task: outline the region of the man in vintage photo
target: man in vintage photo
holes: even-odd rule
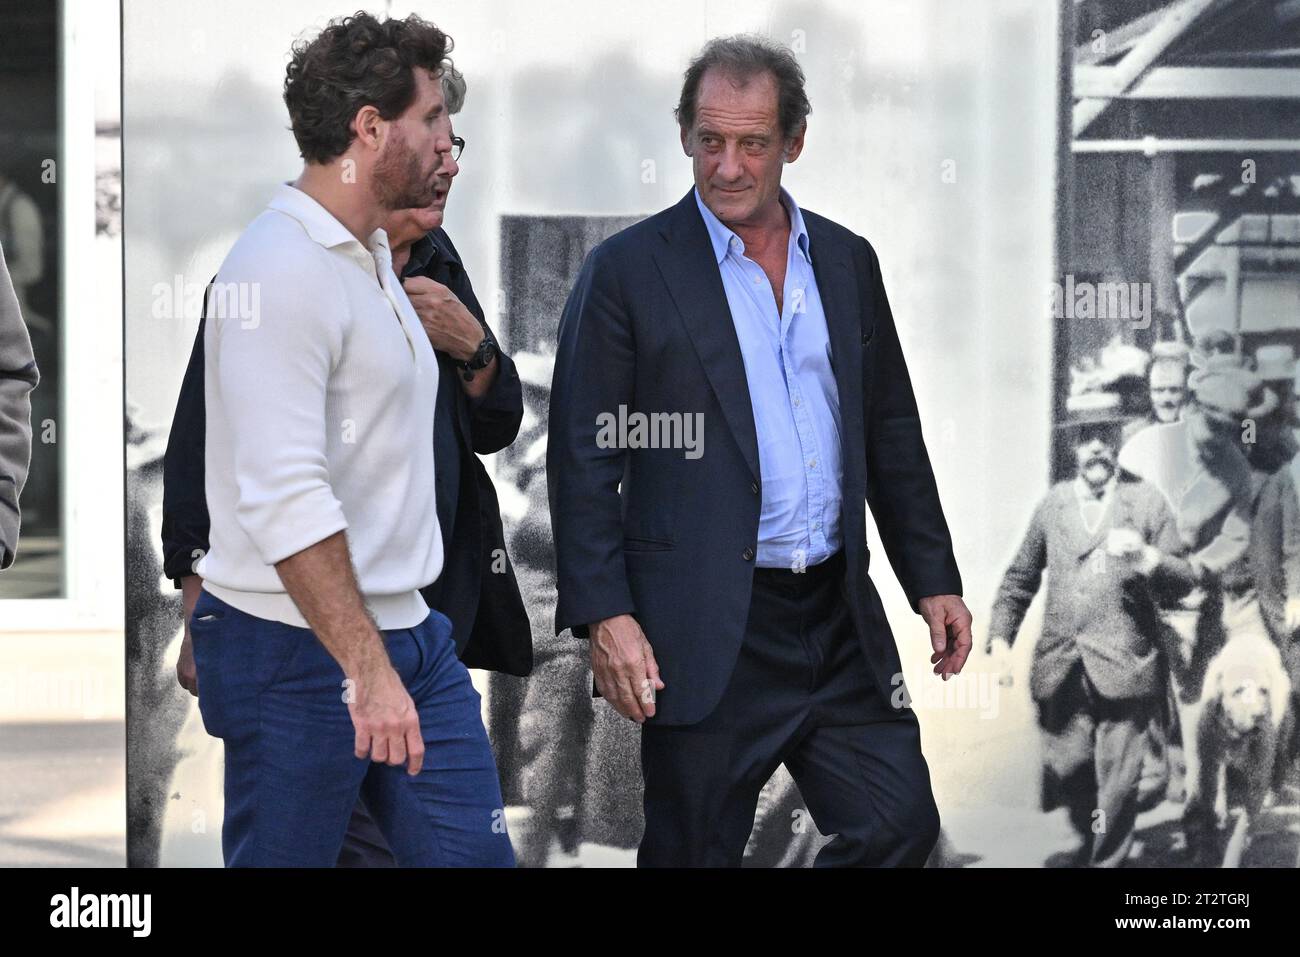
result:
[[[361,14],[331,22],[315,39],[295,45],[283,92],[305,167],[295,184],[280,186],[268,207],[241,235],[217,275],[204,338],[205,481],[211,547],[194,568],[204,584],[190,621],[200,708],[207,731],[225,741],[225,816],[221,841],[227,866],[334,865],[359,795],[399,865],[513,865],[496,769],[480,714],[481,699],[459,659],[450,617],[430,608],[421,590],[437,581],[445,566],[436,479],[435,427],[440,368],[429,333],[397,277],[384,224],[396,211],[428,207],[445,196],[449,155],[457,148],[441,79],[450,70],[451,38],[419,17],[383,21]],[[413,293],[438,297],[451,309],[445,291],[421,284]],[[466,372],[480,371],[492,362],[478,349]]]
[[[1043,631],[1034,650],[1030,686],[1042,735],[1042,810],[1065,806],[1080,841],[1074,863],[1096,867],[1120,867],[1131,853],[1138,810],[1138,783],[1148,746],[1147,729],[1159,717],[1166,689],[1159,606],[1186,592],[1192,585],[1192,568],[1179,556],[1183,549],[1173,513],[1157,488],[1145,482],[1120,480],[1117,463],[1122,426],[1118,395],[1097,393],[1111,403],[1076,407],[1064,424],[1075,461],[1074,476],[1055,484],[1034,511],[1029,528],[998,589],[990,622],[988,648],[1004,660],[1046,572],[1048,579]]]
[[[1178,341],[1157,342],[1153,347],[1148,375],[1148,394],[1150,412],[1126,424],[1124,428],[1124,438],[1128,437],[1150,426],[1175,422],[1180,419],[1187,402],[1187,379],[1189,371],[1189,347]]]
[[[1123,444],[1117,462],[1124,471],[1157,487],[1173,513],[1183,549],[1196,572],[1196,584],[1204,591],[1195,639],[1186,660],[1172,664],[1184,701],[1198,694],[1206,663],[1235,630],[1257,630],[1263,627],[1256,580],[1248,553],[1251,527],[1262,476],[1251,468],[1251,444],[1243,442],[1243,423],[1260,423],[1278,410],[1278,398],[1232,353],[1206,354],[1188,380],[1192,400],[1179,421],[1142,430]]]
[[[1272,551],[1277,531],[1259,527],[1260,509],[1273,514],[1279,490],[1260,465],[1276,470],[1286,463],[1281,451],[1292,436],[1279,434],[1292,415],[1256,371],[1248,368],[1236,350],[1222,350],[1223,334],[1198,340],[1196,367],[1189,379],[1191,401],[1181,421],[1148,429],[1132,437],[1120,451],[1119,466],[1159,488],[1173,512],[1185,552],[1196,576],[1194,626],[1171,651],[1171,671],[1176,687],[1187,782],[1182,824],[1189,847],[1198,860],[1205,860],[1217,826],[1216,795],[1204,788],[1205,754],[1215,754],[1214,743],[1201,741],[1201,718],[1207,702],[1206,676],[1221,656],[1269,635],[1269,613],[1276,629],[1282,585],[1274,577],[1283,559]]]
[[[930,627],[935,674],[957,675],[970,651],[970,619],[876,252],[864,238],[799,206],[781,184],[783,168],[802,153],[809,109],[802,70],[789,49],[760,38],[737,36],[710,41],[686,71],[677,112],[682,149],[692,159],[695,185],[678,204],[600,243],[588,257],[561,317],[550,414],[547,472],[558,569],[557,627],[588,639],[597,690],[623,715],[640,723],[645,827],[637,858],[640,866],[739,866],[753,824],[758,793],[780,763],[791,771],[819,832],[836,835],[817,855],[819,865],[922,865],[935,846],[940,826],[916,716],[906,704],[899,657],[879,596],[867,575],[866,504],[909,601]],[[612,442],[598,427],[612,418],[661,424],[700,422],[698,450],[684,434],[622,435]]]

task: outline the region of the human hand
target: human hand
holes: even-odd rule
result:
[[[972,646],[971,625],[973,618],[961,597],[956,595],[925,596],[918,600],[918,609],[930,629],[933,652],[931,663],[935,665],[934,672],[946,681],[953,675],[961,672]]]
[[[664,688],[652,649],[639,624],[632,615],[624,614],[594,623],[589,628],[592,667],[597,689],[619,713],[639,724],[655,714],[655,692]]]

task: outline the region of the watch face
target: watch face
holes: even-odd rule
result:
[[[495,343],[490,335],[485,335],[484,340],[480,344],[475,354],[469,363],[470,367],[477,370],[485,367],[490,364],[496,352],[496,348]]]

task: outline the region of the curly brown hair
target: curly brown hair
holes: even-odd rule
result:
[[[290,115],[292,130],[304,161],[323,164],[346,152],[353,138],[352,123],[359,109],[372,104],[386,121],[403,114],[416,97],[415,68],[424,68],[439,76],[454,74],[451,37],[431,23],[413,14],[403,19],[379,19],[361,10],[351,16],[333,19],[313,40],[295,42],[287,69],[283,96]]]

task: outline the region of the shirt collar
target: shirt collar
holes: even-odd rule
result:
[[[726,257],[732,238],[736,239],[739,249],[743,249],[743,242],[737,234],[723,223],[704,203],[697,186],[694,191],[696,202],[707,229],[717,262],[721,264]],[[809,239],[802,212],[786,188],[780,187],[781,200],[790,217],[792,239],[804,259],[810,264]]]
[[[1115,488],[1117,481],[1116,475],[1112,475],[1103,487],[1100,495],[1096,495],[1089,484],[1080,476],[1075,477],[1074,488],[1078,501],[1083,504],[1105,503],[1109,500]]]
[[[332,214],[311,196],[288,183],[281,183],[277,189],[267,207],[291,217],[300,223],[311,239],[327,249],[351,242],[360,243],[358,239]],[[391,260],[387,235],[382,228],[378,228],[371,235],[364,247],[374,254],[382,248],[382,255]]]
[[[403,272],[403,276],[410,276],[424,271],[442,252],[435,242],[433,233],[427,233],[419,238],[411,245],[407,262]]]
[[[463,271],[464,267],[457,253],[444,230],[440,227],[425,234],[415,241],[410,248],[407,263],[403,271],[403,277],[430,272],[438,266],[447,266]]]
[[[462,268],[463,266],[457,252],[451,244],[444,228],[440,227],[426,234],[437,251],[439,258],[445,262],[450,263]]]

